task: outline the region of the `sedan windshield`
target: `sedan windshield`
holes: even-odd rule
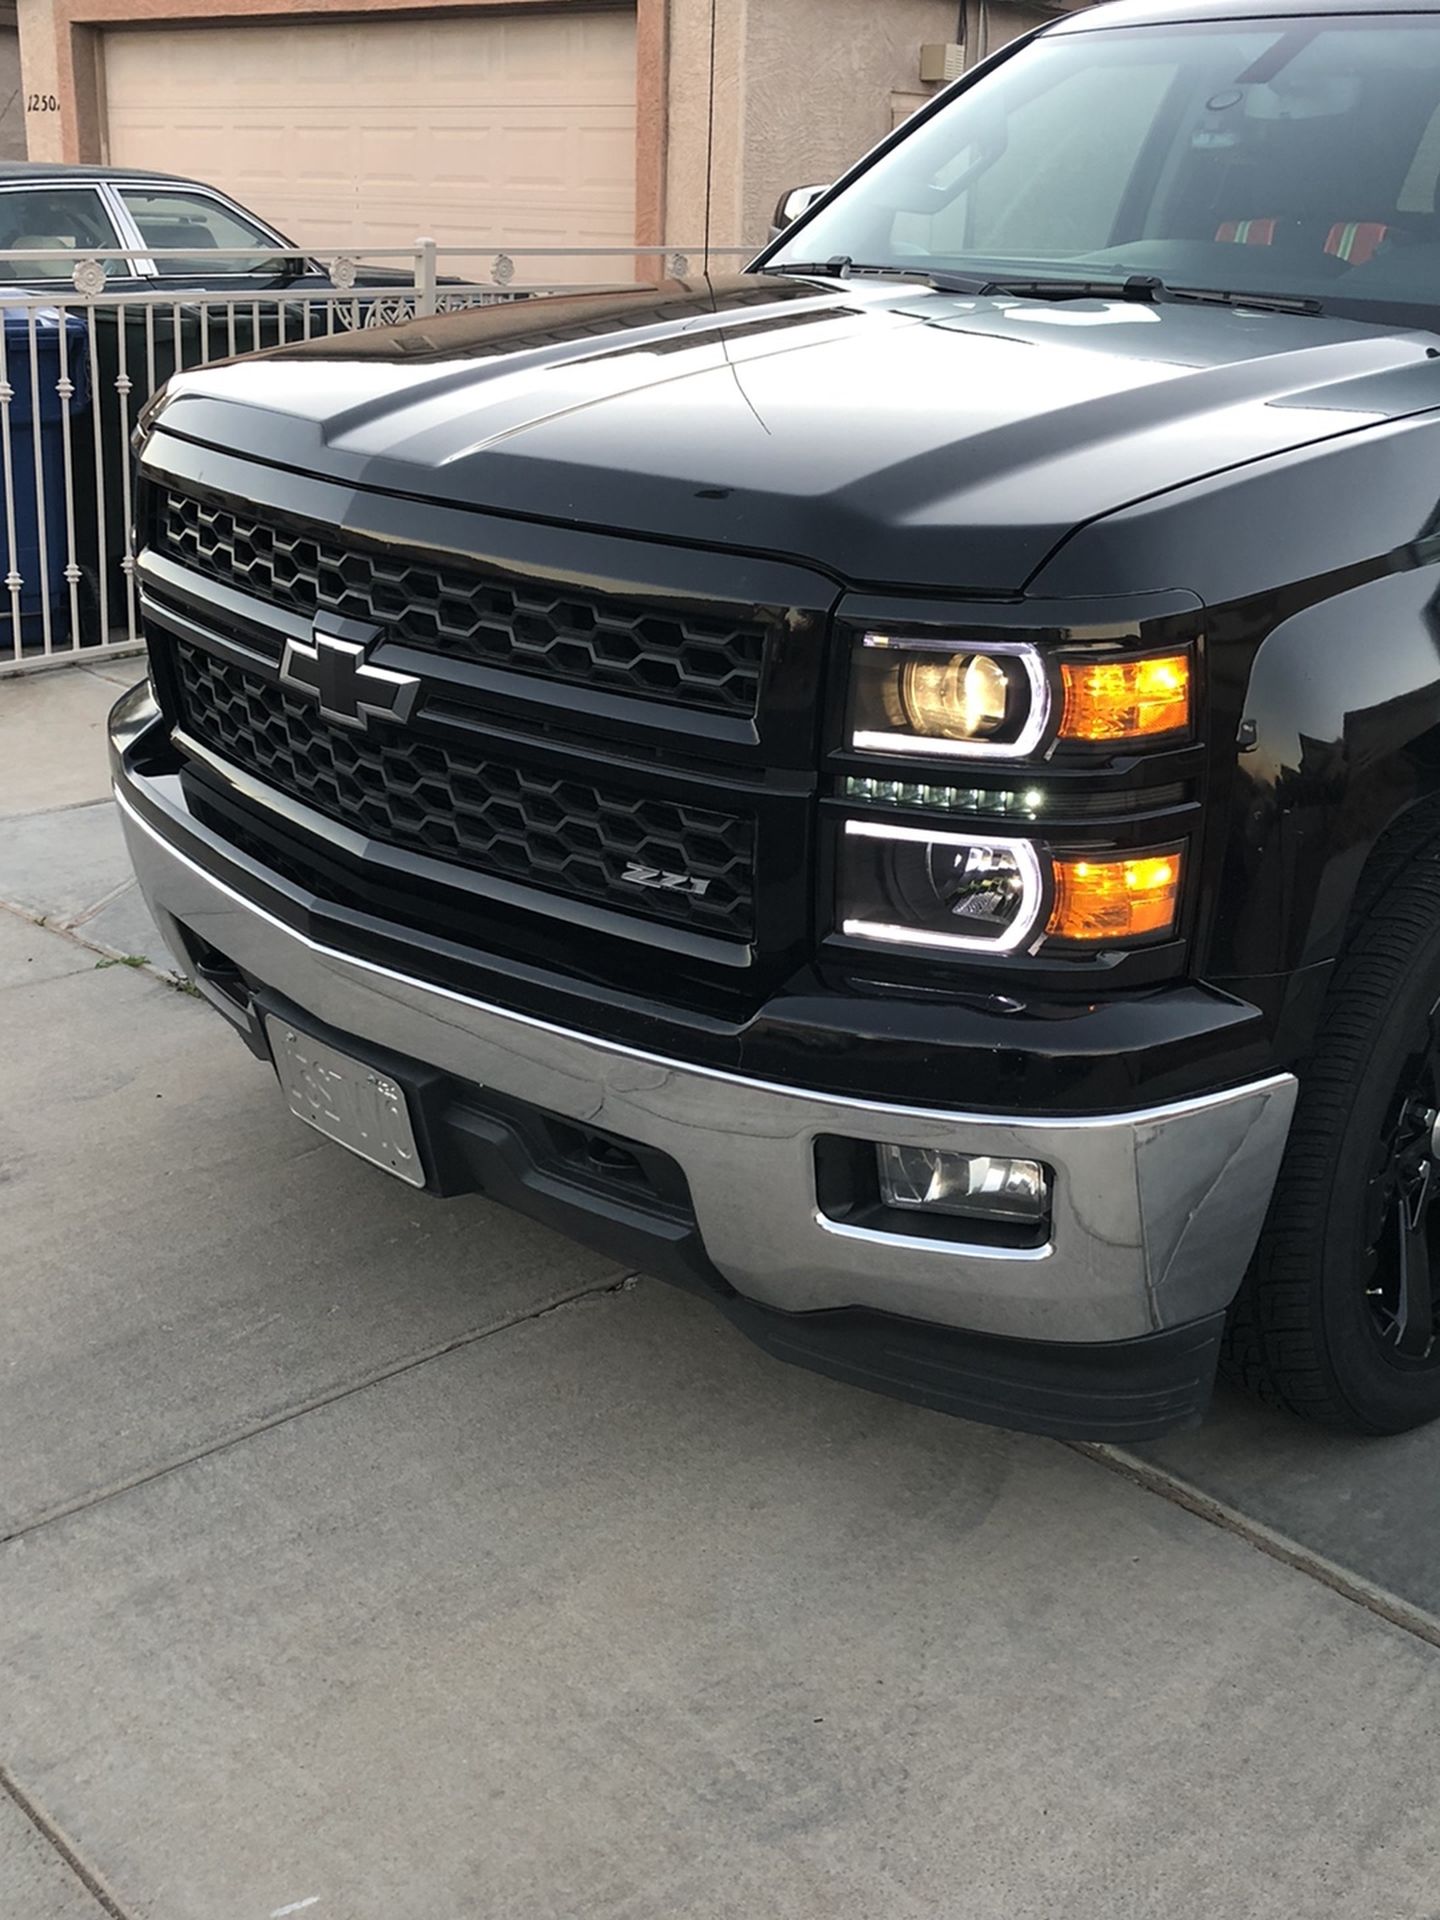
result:
[[[924,122],[782,245],[768,267],[832,261],[899,272],[973,275],[1010,281],[1116,282],[1148,275],[1170,287],[1299,297],[1340,312],[1416,307],[1416,323],[1432,324],[1440,296],[1440,17],[1401,15],[1060,31],[1028,44]]]

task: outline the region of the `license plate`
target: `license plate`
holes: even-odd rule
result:
[[[267,1016],[266,1025],[279,1080],[293,1114],[348,1150],[417,1187],[425,1186],[425,1177],[404,1091],[394,1080],[280,1020]]]

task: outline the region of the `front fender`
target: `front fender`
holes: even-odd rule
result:
[[[1280,621],[1255,650],[1246,684],[1220,873],[1208,971],[1213,978],[1295,971],[1334,959],[1341,945],[1360,876],[1380,836],[1415,806],[1440,797],[1440,569],[1430,563],[1368,581]]]
[[[1305,969],[1320,978],[1340,949],[1361,873],[1379,838],[1412,807],[1440,798],[1440,512],[1436,477],[1440,420],[1433,412],[1368,423],[1358,410],[1352,431],[1160,494],[1075,530],[1026,589],[1047,596],[1158,586],[1189,589],[1204,605],[1210,744],[1203,902],[1193,959],[1197,974],[1234,988],[1277,1004]]]

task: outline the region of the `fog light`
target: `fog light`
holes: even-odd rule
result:
[[[956,1216],[1035,1224],[1045,1220],[1049,1198],[1046,1171],[1042,1164],[1028,1159],[966,1154],[911,1146],[880,1144],[877,1149],[881,1192],[884,1204],[903,1209],[922,1209]]]

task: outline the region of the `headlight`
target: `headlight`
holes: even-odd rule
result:
[[[908,640],[871,632],[862,638],[852,663],[849,741],[857,750],[1015,758],[1033,751],[1045,733],[1051,706],[1050,682],[1040,653],[1027,642],[997,642],[963,650],[950,641]]]
[[[1141,745],[1180,740],[1191,730],[1192,669],[1188,650],[1158,656],[1118,657],[1115,646],[1079,654],[1058,646],[1044,653],[1034,642],[988,639],[967,647],[952,639],[915,638],[871,632],[860,637],[851,661],[847,745],[860,752],[1018,760],[1058,746]]]
[[[1011,954],[1050,942],[1095,950],[1165,939],[1174,933],[1178,917],[1184,856],[1181,846],[1121,853],[1105,850],[1079,857],[1053,850],[1037,840],[900,825],[883,820],[851,818],[844,822],[839,869],[839,926],[846,936],[874,942],[971,954]]]
[[[1039,856],[1031,841],[897,826],[888,822],[852,819],[845,823],[841,868],[841,926],[845,934],[877,941],[964,951],[1013,952],[1035,933],[1046,897]]]
[[[952,654],[938,659],[914,658],[902,665],[899,678],[899,704],[906,721],[916,733],[940,739],[984,740],[1004,731],[1013,705],[1011,683],[1004,664],[993,656],[978,654]]]

